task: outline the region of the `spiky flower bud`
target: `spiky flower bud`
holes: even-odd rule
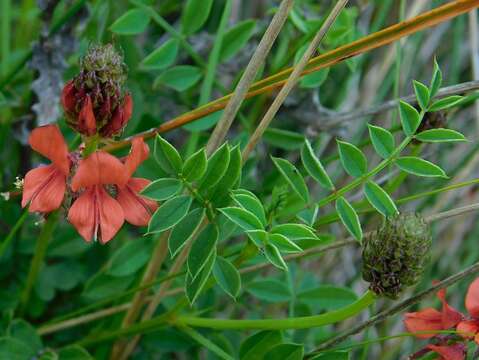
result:
[[[371,234],[364,242],[362,255],[363,265],[362,275],[364,280],[370,283],[370,289],[378,295],[394,299],[399,295],[404,288],[416,284],[419,280],[424,270],[425,265],[428,259],[432,240],[429,226],[420,215],[412,213],[394,215],[386,219],[380,228]]]
[[[86,136],[98,134],[103,137],[110,137],[119,133],[127,123],[131,116],[132,110],[132,100],[129,94],[124,95],[122,90],[126,77],[126,67],[121,56],[110,43],[104,46],[91,46],[87,53],[81,60],[81,70],[79,74],[65,85],[62,94],[62,102],[66,115],[68,124],[77,131]]]

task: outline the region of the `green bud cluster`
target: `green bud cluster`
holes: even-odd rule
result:
[[[429,226],[419,214],[407,213],[386,218],[382,226],[370,235],[364,242],[362,255],[363,265],[362,274],[364,280],[370,283],[370,290],[378,295],[393,299],[397,298],[404,288],[416,284],[422,275],[429,256],[432,240]]]

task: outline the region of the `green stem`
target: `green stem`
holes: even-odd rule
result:
[[[0,260],[3,256],[5,251],[9,247],[13,240],[15,235],[21,227],[26,219],[28,214],[28,209],[25,209],[5,239],[0,245]]]
[[[24,312],[28,304],[33,286],[37,278],[44,260],[49,241],[57,224],[59,216],[59,211],[57,210],[51,213],[50,213],[45,223],[37,240],[32,261],[31,262],[30,267],[25,286],[22,292],[20,300],[20,313]]]
[[[228,354],[217,345],[206,338],[198,332],[193,329],[189,327],[184,326],[180,326],[179,329],[189,336],[198,343],[212,352],[221,358],[227,360],[235,360],[232,356]]]
[[[171,320],[173,324],[179,326],[187,326],[208,328],[215,329],[232,329],[241,330],[252,329],[273,330],[302,329],[318,327],[333,324],[352,317],[356,315],[365,309],[375,301],[375,295],[368,290],[363,296],[353,303],[342,308],[318,315],[302,317],[295,317],[283,319],[236,320],[232,319],[218,319],[183,316],[179,316]]]

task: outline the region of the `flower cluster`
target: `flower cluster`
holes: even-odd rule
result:
[[[414,333],[416,337],[423,339],[433,339],[434,343],[429,344],[423,349],[418,352],[419,356],[431,351],[439,354],[439,359],[448,360],[463,360],[466,356],[466,347],[465,342],[473,340],[479,344],[479,277],[470,284],[465,299],[465,307],[470,315],[467,316],[455,309],[446,302],[446,293],[445,289],[439,291],[437,295],[442,304],[442,309],[439,311],[433,308],[427,308],[416,312],[406,313],[404,320],[405,325],[408,331]],[[446,335],[437,333],[446,330],[455,330],[458,335]]]
[[[66,115],[68,124],[76,131],[82,135],[83,143],[76,151],[70,153],[59,128],[55,125],[42,126],[33,130],[29,138],[30,145],[37,152],[51,160],[51,164],[30,170],[25,177],[23,190],[22,207],[29,205],[29,212],[48,213],[59,208],[63,205],[68,209],[68,219],[86,241],[97,240],[105,243],[114,237],[125,221],[137,226],[147,225],[152,214],[157,208],[156,202],[145,198],[139,194],[143,188],[149,184],[149,180],[132,177],[138,166],[148,157],[149,149],[140,136],[133,140],[130,153],[122,160],[104,151],[97,150],[98,141],[119,134],[131,117],[133,105],[131,95],[122,95],[122,85],[125,79],[125,66],[121,57],[111,45],[92,47],[81,61],[81,70],[79,75],[65,85],[62,95],[62,102]]]
[[[57,125],[46,125],[33,130],[29,139],[29,143],[34,150],[51,160],[51,164],[30,170],[25,177],[22,202],[23,207],[29,204],[29,212],[48,213],[59,208],[64,204],[68,207],[68,219],[87,242],[98,238],[103,244],[113,238],[125,221],[137,226],[147,225],[152,214],[157,208],[156,202],[144,198],[138,193],[149,183],[147,179],[132,177],[138,166],[148,157],[149,149],[140,136],[132,140],[132,147],[130,153],[122,160],[104,151],[98,150],[81,159],[81,151],[69,153],[64,139]]]

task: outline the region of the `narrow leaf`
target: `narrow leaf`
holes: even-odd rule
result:
[[[216,247],[211,253],[205,264],[200,272],[194,280],[188,272],[186,279],[186,286],[185,284],[186,291],[186,295],[191,305],[194,303],[200,294],[208,280],[213,268],[215,262],[216,256]]]
[[[417,157],[409,156],[404,157],[399,157],[396,161],[396,165],[402,170],[415,175],[425,177],[440,177],[447,178],[447,176],[443,170],[438,166],[426,160]]]
[[[310,143],[308,140],[306,140],[301,150],[301,156],[302,162],[306,170],[312,178],[313,177],[323,188],[330,190],[334,190],[334,186],[331,180],[323,166],[320,161],[315,155]]]
[[[187,35],[187,36],[192,34],[199,30],[204,24],[208,18],[213,4],[213,0],[187,0],[181,19],[181,26],[183,34]]]
[[[463,134],[451,129],[438,128],[426,130],[416,135],[415,139],[425,142],[430,142],[434,143],[439,142],[462,142],[467,141]]]
[[[359,177],[363,175],[367,172],[367,160],[365,156],[360,149],[352,144],[345,142],[337,140],[340,158],[341,163],[348,174],[354,177]]]
[[[182,165],[182,161],[181,157],[176,149],[167,141],[159,135],[157,135],[155,140],[154,149],[154,156],[156,160],[162,169],[166,172],[173,175],[177,175],[181,171]]]
[[[219,209],[220,212],[224,214],[227,218],[246,231],[253,230],[260,230],[264,228],[261,222],[254,214],[249,211],[242,208],[236,207],[228,207]]]
[[[288,343],[282,343],[284,344],[279,344],[275,346],[266,353],[264,360],[279,360],[277,359],[286,360],[302,360],[304,353],[304,345],[300,344]]]
[[[179,44],[178,39],[170,39],[156,49],[144,58],[140,65],[143,69],[150,70],[161,70],[166,68],[173,64],[176,58],[178,52]]]
[[[303,249],[295,243],[287,238],[286,236],[279,234],[269,234],[268,239],[269,242],[277,247],[280,251],[285,252],[294,253],[301,252]]]
[[[225,206],[230,201],[229,191],[233,188],[238,186],[241,180],[241,152],[239,146],[234,146],[229,153],[229,161],[228,166],[219,182],[208,192],[208,197],[215,205],[217,207]]]
[[[182,195],[168,200],[161,205],[155,212],[150,220],[148,228],[148,233],[154,233],[161,232],[168,229],[172,227],[182,220],[186,215],[192,202],[192,198],[186,195]]]
[[[148,198],[153,200],[160,201],[166,200],[177,194],[181,190],[182,186],[181,181],[177,179],[171,178],[163,178],[158,180],[154,181],[149,184],[141,191],[141,195]]]
[[[412,136],[416,131],[420,124],[421,119],[417,110],[412,106],[404,101],[400,101],[399,106],[399,111],[401,122],[403,129],[404,133],[408,136]]]
[[[215,185],[221,180],[227,169],[229,164],[230,158],[229,146],[225,143],[218,149],[215,152],[208,161],[207,165],[207,169],[204,175],[200,181],[199,189],[212,187]]]
[[[189,213],[179,222],[175,225],[170,234],[168,241],[168,246],[171,257],[175,257],[176,255],[184,246],[191,238],[194,232],[200,224],[205,212],[204,208],[198,208],[193,210]]]
[[[282,270],[287,271],[288,269],[287,265],[281,255],[280,252],[277,247],[270,243],[266,243],[264,250],[264,253],[269,262],[276,267]]]
[[[455,106],[460,103],[463,99],[463,96],[453,95],[441,99],[434,102],[428,110],[432,112],[447,109]]]
[[[213,274],[217,282],[222,289],[229,295],[233,298],[235,298],[238,296],[241,286],[241,278],[239,272],[233,264],[228,260],[222,257],[218,256],[216,260],[215,264],[213,268]]]
[[[220,58],[221,61],[226,61],[233,57],[234,55],[244,47],[252,35],[256,24],[255,20],[246,20],[239,23],[227,31],[225,33],[221,47]]]
[[[246,231],[246,233],[250,240],[255,244],[257,248],[262,249],[265,243],[266,245],[268,238],[268,234],[266,231],[262,230],[249,230],[251,231]]]
[[[442,83],[442,73],[440,69],[436,59],[434,59],[434,66],[433,73],[430,86],[430,98],[432,99],[437,93]]]
[[[271,234],[280,234],[285,236],[289,239],[296,241],[306,239],[311,239],[318,240],[318,238],[314,231],[314,229],[308,226],[301,224],[291,223],[289,224],[282,224],[274,226],[271,230]]]
[[[336,209],[340,218],[342,222],[353,237],[361,243],[362,237],[362,231],[358,216],[354,209],[348,201],[342,197],[339,197],[336,202]]]
[[[394,202],[387,193],[378,185],[371,181],[369,181],[365,184],[364,191],[367,199],[372,206],[379,212],[386,217],[399,213]]]
[[[184,178],[188,181],[194,181],[200,179],[205,174],[207,166],[207,160],[206,153],[204,147],[198,151],[190,156],[185,162],[182,170],[182,174]]]
[[[425,85],[418,81],[414,80],[413,83],[415,93],[417,101],[421,108],[421,109],[426,110],[428,106],[430,97],[429,94],[429,90],[426,85]]]
[[[299,172],[293,164],[284,159],[272,157],[273,162],[281,174],[293,189],[306,204],[309,200],[309,192],[303,178]]]
[[[170,68],[164,72],[155,79],[153,83],[153,88],[157,89],[162,85],[169,87],[177,91],[181,92],[186,90],[194,85],[201,79],[202,75],[201,69],[195,66],[189,65],[179,65]]]
[[[194,281],[196,277],[206,264],[213,251],[216,251],[216,245],[218,240],[219,234],[218,230],[216,226],[212,224],[208,224],[201,232],[193,243],[189,252],[187,262],[188,271]]]
[[[253,213],[261,222],[265,227],[267,224],[265,212],[263,206],[257,197],[253,195],[254,196],[243,194],[235,194],[233,197],[235,202],[241,207]]]
[[[122,35],[133,35],[141,33],[145,31],[148,25],[150,18],[148,13],[141,9],[132,9],[125,13],[113,23],[110,27],[110,31]]]
[[[391,155],[395,148],[393,135],[387,130],[381,127],[368,124],[369,134],[374,148],[377,153],[383,158],[387,158]]]

